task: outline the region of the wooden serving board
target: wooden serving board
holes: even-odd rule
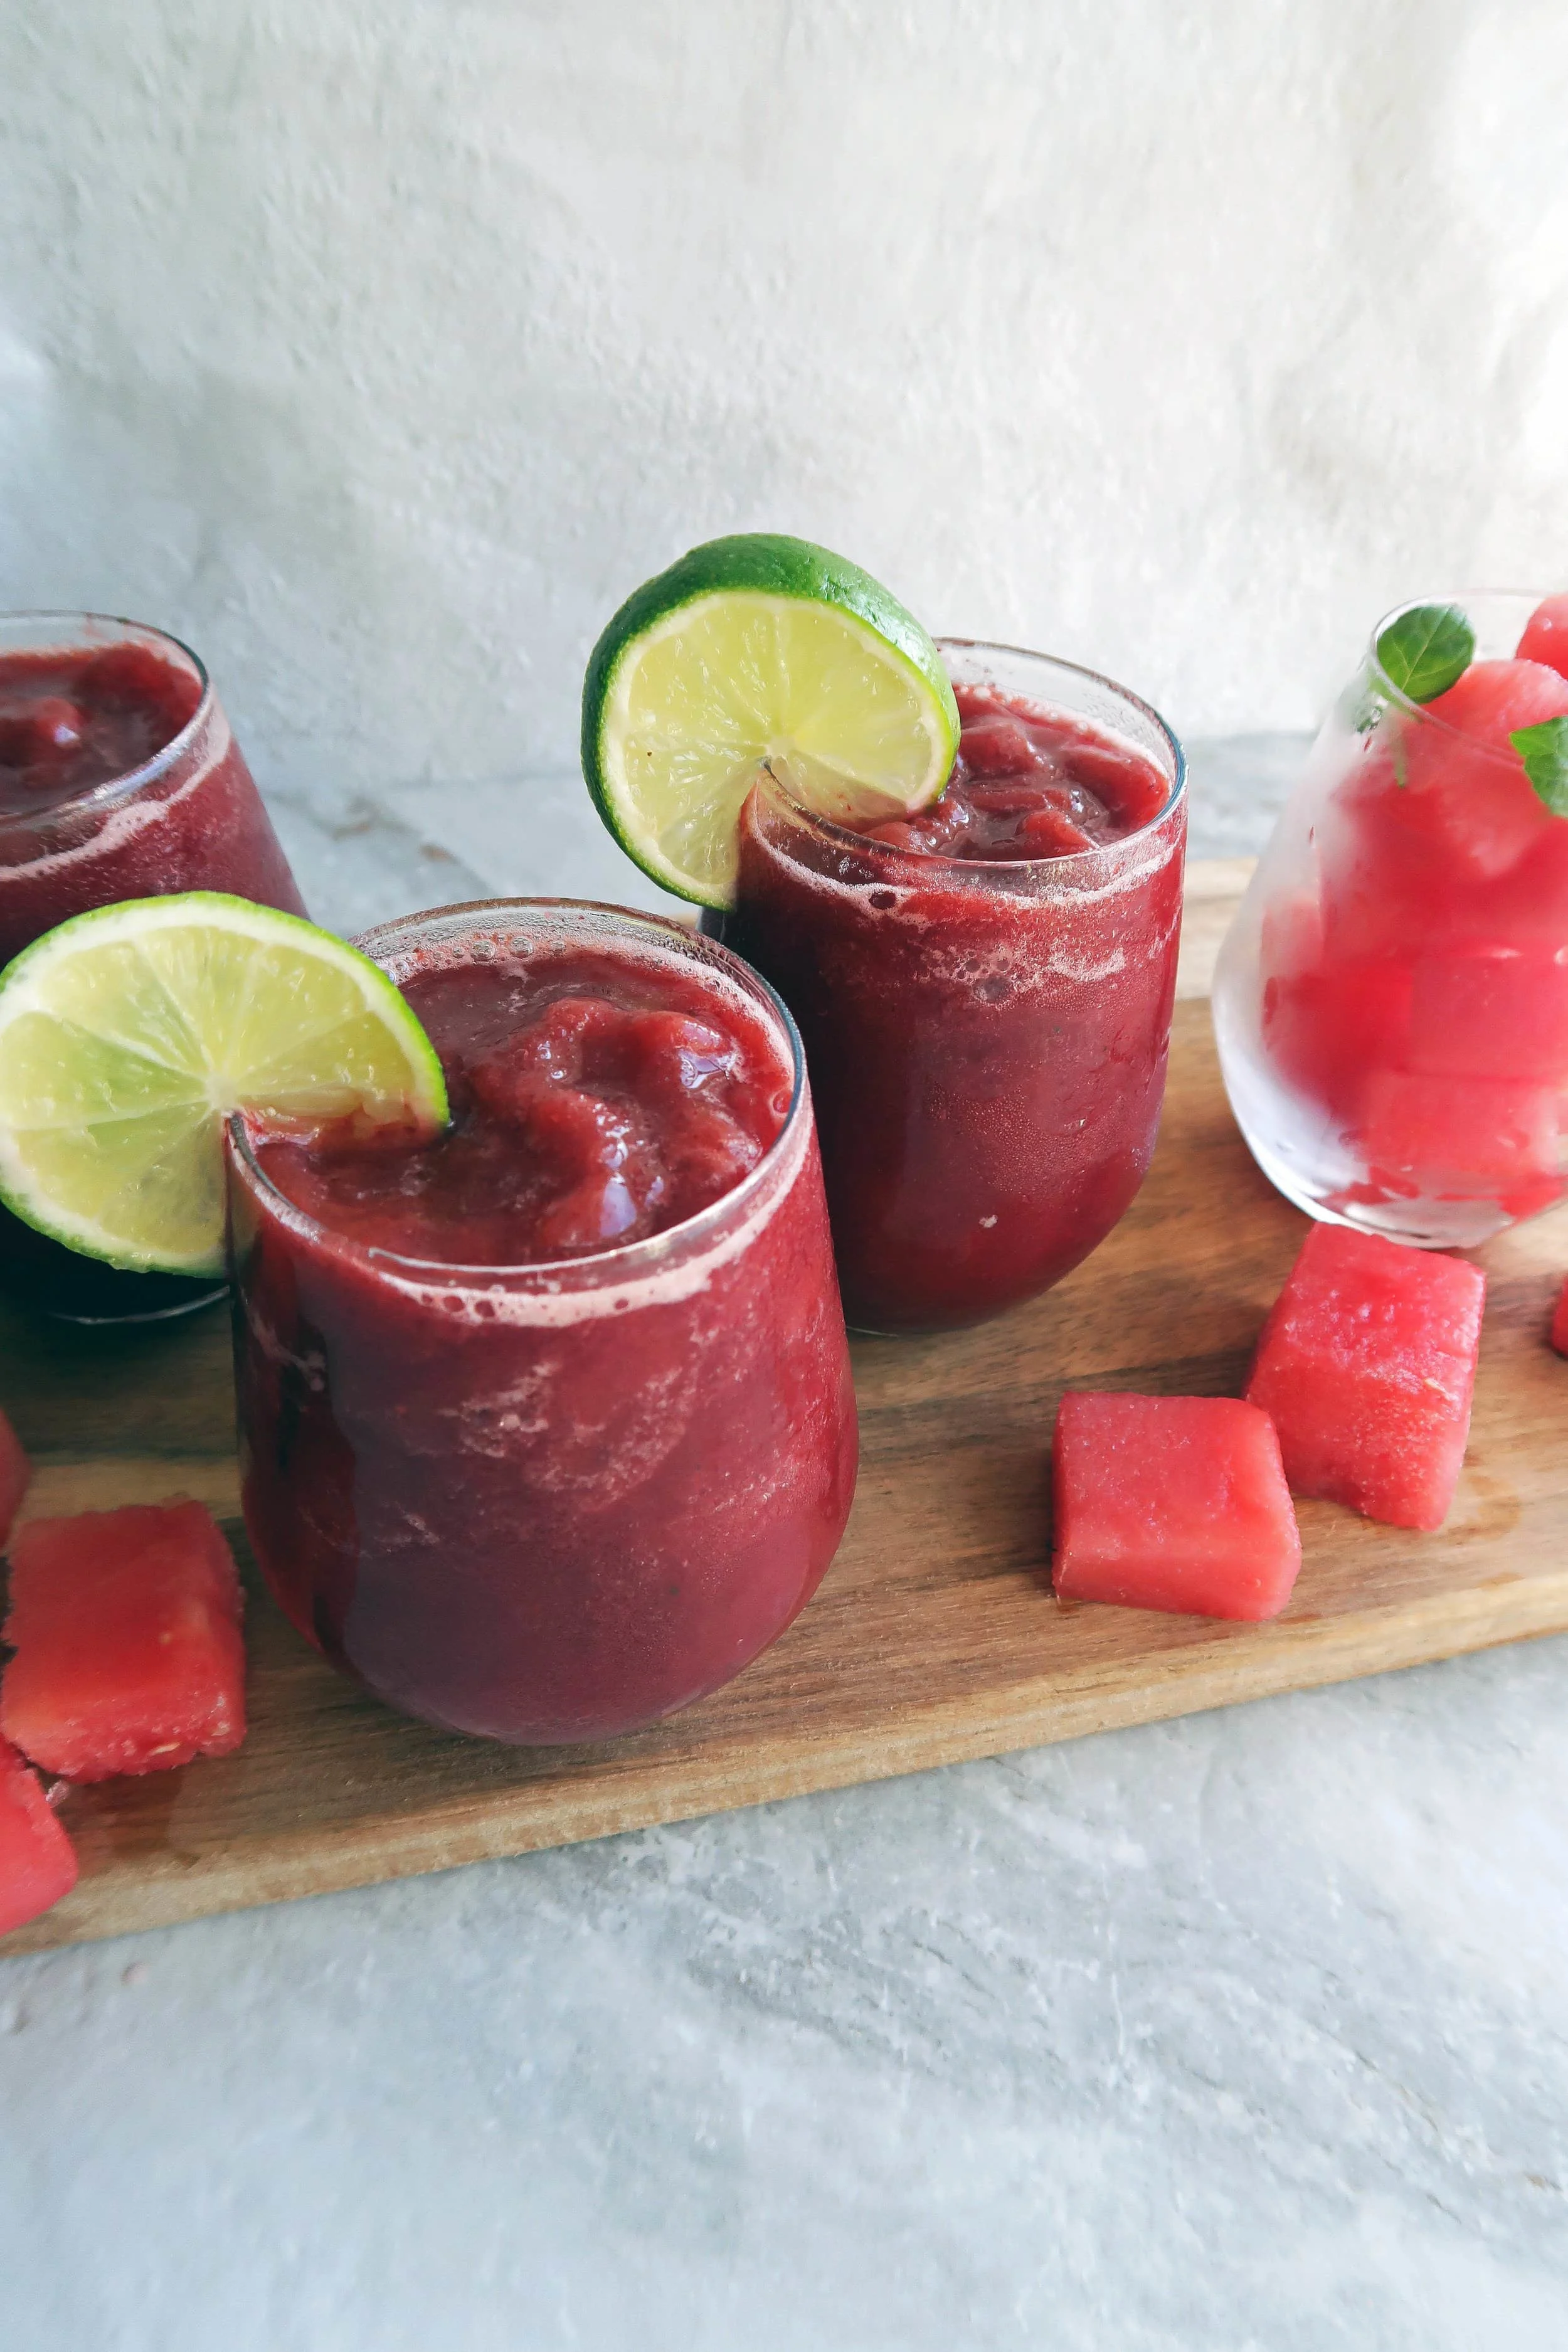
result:
[[[46,1917],[0,1940],[5,1955],[545,1847],[1356,1676],[1568,1627],[1568,1366],[1544,1344],[1552,1298],[1568,1262],[1568,1214],[1559,1211],[1481,1252],[1491,1281],[1471,1446],[1449,1524],[1426,1538],[1370,1525],[1331,1505],[1301,1505],[1305,1561],[1290,1610],[1272,1625],[1240,1625],[1057,1601],[1048,1588],[1048,1444],[1056,1403],[1067,1385],[1232,1393],[1306,1225],[1251,1163],[1226,1108],[1201,994],[1246,866],[1195,868],[1165,1118],[1153,1170],[1132,1212],[1091,1260],[1048,1297],[975,1332],[931,1340],[856,1344],[863,1448],[858,1496],[845,1544],[817,1596],[793,1630],[726,1690],[655,1730],[596,1748],[525,1752],[440,1734],[387,1713],[327,1668],[257,1589],[237,1513],[226,1321],[221,1313],[115,1335],[26,1322],[0,1307],[0,1397],[37,1465],[29,1515],[195,1494],[221,1517],[249,1577],[250,1737],[234,1758],[68,1793],[61,1808],[82,1858],[79,1887]]]

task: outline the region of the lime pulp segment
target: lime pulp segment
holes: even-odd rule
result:
[[[448,1115],[439,1058],[391,980],[357,950],[300,919],[216,894],[197,893],[125,903],[76,917],[22,952],[0,979],[0,1197],[25,1220],[76,1250],[132,1268],[203,1275],[222,1268],[224,1250],[223,1124],[234,1110],[310,1125],[344,1116],[440,1127]]]

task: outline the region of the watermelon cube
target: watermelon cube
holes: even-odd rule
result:
[[[1411,1014],[1412,981],[1410,964],[1385,958],[1348,961],[1266,982],[1261,1004],[1264,1040],[1286,1076],[1340,1118],[1353,1118],[1371,1066],[1397,1063],[1403,1056]]]
[[[1445,1198],[1493,1198],[1512,1216],[1530,1215],[1555,1202],[1563,1184],[1558,1163],[1558,1108],[1554,1088],[1524,1081],[1379,1070],[1368,1075],[1357,1137],[1371,1172],[1392,1191]]]
[[[37,1778],[12,1748],[0,1739],[0,1935],[32,1920],[62,1898],[77,1882],[78,1864],[70,1840],[51,1809]]]
[[[1260,918],[1259,962],[1264,978],[1289,978],[1315,970],[1323,959],[1324,927],[1321,905],[1315,889],[1282,895],[1266,903]]]
[[[1555,821],[1535,793],[1510,736],[1517,731],[1568,714],[1568,679],[1544,664],[1516,659],[1474,661],[1456,684],[1426,704],[1420,719],[1406,724],[1404,734],[1408,789],[1420,818],[1465,858],[1476,877],[1492,879],[1531,849]]]
[[[1414,1073],[1568,1085],[1568,949],[1486,941],[1424,956],[1414,966],[1407,1065]]]
[[[244,1651],[239,1627],[241,1598],[232,1555],[210,1514],[199,1503],[184,1501],[31,1521],[19,1531],[11,1549],[10,1608],[3,1636],[16,1651],[0,1681],[0,1733],[45,1770],[81,1782],[170,1768],[235,1749],[244,1737]]]
[[[1370,1518],[1427,1531],[1440,1526],[1449,1507],[1468,1438],[1485,1294],[1485,1276],[1468,1263],[1335,1224],[1314,1225],[1260,1336],[1247,1396],[1273,1417],[1290,1487],[1298,1494],[1346,1503]]]
[[[1565,1283],[1558,1300],[1551,1331],[1552,1345],[1560,1353],[1568,1356],[1568,1282]]]
[[[1277,1615],[1289,1597],[1300,1563],[1300,1538],[1275,1433],[1266,1413],[1237,1399],[1082,1392],[1064,1396],[1057,1420],[1054,1467],[1055,1551],[1052,1583],[1059,1597],[1256,1622]]]
[[[1389,956],[1406,961],[1448,932],[1458,908],[1472,906],[1477,879],[1450,841],[1431,824],[1429,803],[1413,800],[1388,750],[1380,750],[1356,768],[1327,796],[1317,832],[1326,951],[1339,963]]]
[[[0,1411],[0,1549],[5,1546],[30,1477],[30,1465],[7,1417]]]

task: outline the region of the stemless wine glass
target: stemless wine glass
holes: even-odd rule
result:
[[[290,869],[206,672],[195,654],[165,633],[128,620],[84,613],[36,613],[0,617],[0,966],[67,918],[123,900],[203,888],[226,892],[300,915],[305,909]],[[50,1241],[0,1208],[0,1284],[26,1304],[70,1320],[113,1323],[179,1313],[222,1295],[223,1282],[117,1269]],[[47,759],[29,769],[7,755],[41,687],[84,747],[73,761],[68,752],[53,773]]]
[[[944,639],[938,647],[954,683],[1082,723],[1142,755],[1169,783],[1163,804],[1139,828],[1091,849],[1014,862],[909,853],[811,814],[771,775],[761,780],[742,813],[735,911],[717,919],[721,933],[775,984],[801,1024],[815,1092],[839,1275],[851,1327],[882,1335],[936,1330],[974,1323],[1038,1294],[1061,1278],[1109,1234],[1134,1198],[1152,1157],[1164,1087],[1179,934],[1186,812],[1184,754],[1158,713],[1109,678],[1036,652]]]
[[[240,1120],[231,1126],[228,1152],[244,1511],[253,1548],[272,1591],[300,1630],[389,1705],[455,1729],[529,1744],[604,1738],[649,1723],[725,1683],[784,1630],[813,1593],[841,1538],[856,1478],[855,1407],[804,1061],[793,1023],[771,990],[725,950],[665,919],[582,903],[518,900],[453,908],[382,926],[359,943],[394,976],[572,950],[673,967],[710,994],[717,1018],[738,1001],[774,1044],[788,1109],[778,1135],[752,1171],[708,1207],[655,1237],[567,1260],[487,1266],[411,1260],[319,1223],[274,1187]]]
[[[1535,788],[1512,735],[1568,712],[1568,678],[1513,656],[1537,598],[1494,593],[1454,596],[1434,609],[1463,613],[1475,635],[1475,657],[1456,686],[1426,704],[1412,701],[1389,675],[1378,649],[1412,605],[1387,615],[1326,720],[1222,948],[1212,1000],[1219,1052],[1232,1107],[1255,1159],[1278,1187],[1306,1212],[1425,1246],[1469,1246],[1561,1200],[1568,1184],[1568,823]]]

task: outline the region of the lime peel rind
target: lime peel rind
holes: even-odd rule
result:
[[[607,625],[592,654],[584,680],[582,746],[584,776],[601,817],[634,862],[665,887],[698,903],[724,908],[732,898],[735,827],[741,807],[764,760],[819,814],[909,814],[941,796],[957,749],[960,723],[951,684],[930,636],[889,593],[854,564],[805,541],[750,533],[706,543],[634,592]]]

